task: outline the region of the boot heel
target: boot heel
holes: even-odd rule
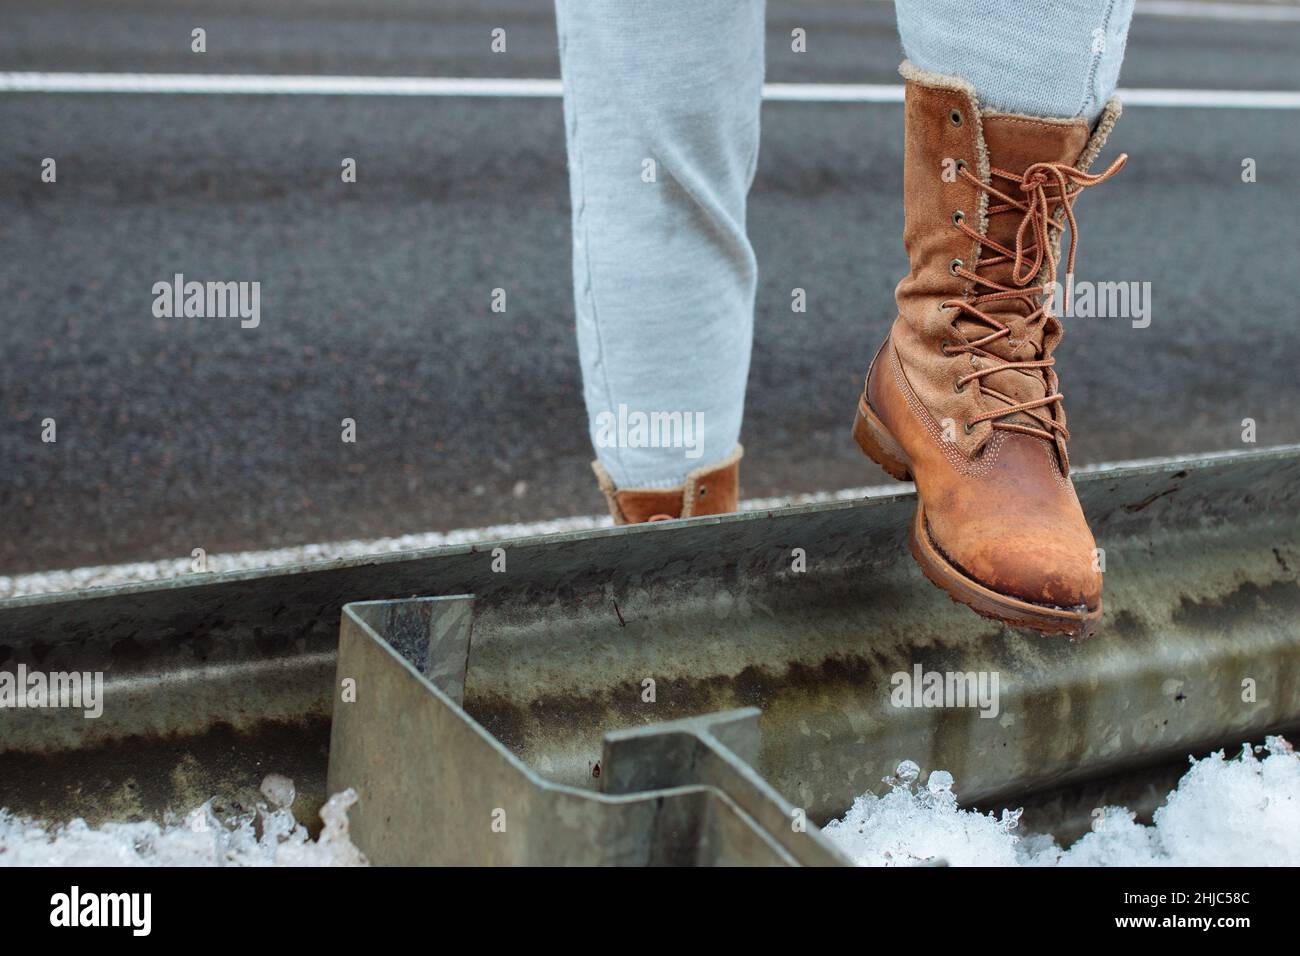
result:
[[[874,413],[864,399],[859,405],[853,429],[854,438],[862,451],[892,477],[901,481],[911,481],[913,477],[905,454]]]

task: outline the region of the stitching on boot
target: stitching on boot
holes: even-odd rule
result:
[[[985,447],[984,453],[977,464],[954,447],[955,443],[947,441],[933,417],[917,397],[907,379],[896,349],[891,349],[891,363],[896,383],[913,414],[920,420],[945,456],[959,472],[968,477],[979,478],[988,473],[995,464],[1006,433],[998,430]]]
[[[1043,447],[1044,453],[1051,464],[1053,474],[1057,483],[1072,490],[1073,486],[1072,482],[1062,470],[1056,452],[1055,445],[1044,442],[1039,442]]]

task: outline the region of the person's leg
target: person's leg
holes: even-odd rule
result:
[[[604,488],[668,491],[736,458],[751,345],[756,263],[745,229],[746,197],[756,167],[763,72],[764,4],[759,0],[661,0],[652,4],[636,0],[556,0],[573,213],[573,266],[578,337],[587,410]],[[621,514],[610,496],[619,520],[637,520],[647,515]],[[685,513],[713,513],[706,504]],[[650,500],[650,511],[666,512]]]
[[[939,74],[960,76],[974,87],[982,105],[996,110],[1046,117],[1081,118],[1094,122],[1116,88],[1135,0],[1058,0],[1049,4],[1038,0],[896,0],[897,25],[906,56],[919,69]]]

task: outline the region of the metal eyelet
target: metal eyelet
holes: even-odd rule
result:
[[[956,167],[958,171],[963,170],[967,168],[967,163],[961,159],[956,159]]]
[[[964,390],[964,385],[960,379],[954,380],[954,391],[957,393],[962,393]]]
[[[963,120],[961,112],[957,109],[953,108],[950,112],[949,116],[950,120],[954,126],[959,127],[962,125]]]
[[[971,434],[976,426],[971,423],[967,421],[964,425],[964,430],[967,435]]]
[[[954,258],[950,263],[949,270],[952,275],[957,276],[958,274],[956,270],[964,266],[963,260],[959,258]]]
[[[945,356],[951,357],[952,353],[948,352],[948,346],[952,343],[948,340],[942,340],[939,347],[940,352]]]
[[[707,493],[707,486],[701,486],[699,488],[698,493],[699,497],[704,497]]]
[[[951,216],[954,226],[959,226],[965,221],[965,213],[961,210],[955,210]]]

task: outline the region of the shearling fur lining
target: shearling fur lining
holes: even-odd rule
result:
[[[1122,113],[1122,105],[1118,97],[1112,97],[1106,104],[1091,135],[1088,143],[1078,162],[1078,167],[1085,172],[1089,171],[1092,164],[1095,161]]]
[[[626,518],[618,504],[616,496],[617,490],[608,472],[598,460],[592,460],[591,465],[597,479],[598,486],[605,496],[611,515],[618,524],[626,523]]]
[[[683,495],[682,518],[692,516],[696,497],[695,490],[700,479],[740,461],[743,456],[743,446],[738,444],[734,450],[721,460],[691,471],[687,474],[684,484],[676,487],[660,488],[617,488],[611,477],[598,460],[592,461],[591,465],[597,479],[598,486],[605,496],[612,516],[617,523],[626,523],[627,519],[618,503],[617,495],[620,491],[627,492],[652,493],[679,492]]]
[[[924,70],[905,58],[899,66],[899,73],[906,80],[930,87],[953,90],[962,93],[972,100],[976,101],[976,91],[970,82],[960,77]]]

